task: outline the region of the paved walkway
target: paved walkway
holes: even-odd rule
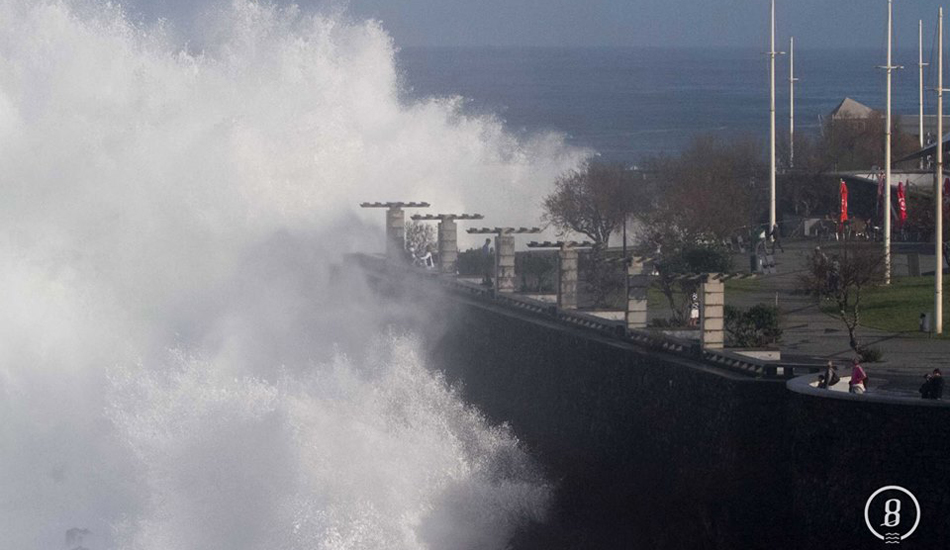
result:
[[[756,291],[726,293],[726,303],[744,307],[760,303],[778,303],[783,316],[783,340],[781,344],[783,358],[795,356],[820,359],[833,359],[841,365],[846,364],[855,355],[848,345],[848,333],[841,320],[821,312],[814,298],[797,291],[798,280],[805,266],[805,259],[817,243],[813,241],[783,243],[786,252],[779,251],[775,258],[777,274],[760,276],[763,289]],[[876,380],[888,380],[887,389],[899,393],[916,392],[924,374],[937,366],[946,373],[950,371],[950,341],[929,339],[917,333],[891,333],[859,326],[857,335],[862,345],[880,348],[884,353],[883,362],[865,365],[873,386]],[[748,266],[748,255],[735,255],[736,266]],[[850,370],[838,368],[843,378]]]

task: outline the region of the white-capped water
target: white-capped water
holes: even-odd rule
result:
[[[492,118],[465,116],[454,99],[402,104],[392,42],[378,24],[242,0],[218,6],[201,17],[200,38],[183,45],[174,29],[130,24],[120,8],[88,1],[0,0],[0,548],[62,548],[69,528],[89,528],[82,544],[91,549],[503,548],[518,523],[543,515],[550,491],[510,432],[487,424],[425,365],[413,336],[379,329],[359,281],[348,281],[349,294],[328,290],[328,265],[347,251],[381,249],[381,212],[360,212],[355,205],[362,200],[429,200],[441,210],[481,210],[496,224],[530,224],[541,194],[557,174],[580,159],[552,134],[519,142]]]

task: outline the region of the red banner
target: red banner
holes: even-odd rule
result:
[[[899,208],[899,217],[900,225],[903,226],[906,221],[907,217],[905,194],[902,182],[899,182],[897,192],[897,196]]]
[[[840,215],[839,220],[842,224],[848,220],[848,190],[844,180],[841,180],[840,185]]]

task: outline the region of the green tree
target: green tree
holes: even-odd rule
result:
[[[686,276],[707,273],[727,273],[733,270],[731,253],[720,244],[689,233],[672,223],[658,220],[654,223],[645,225],[638,235],[638,244],[634,251],[638,254],[652,259],[658,275],[655,280],[655,284],[667,299],[673,322],[677,324],[684,324],[689,312],[691,294],[697,292],[699,284],[695,279],[686,278]]]

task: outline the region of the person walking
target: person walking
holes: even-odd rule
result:
[[[856,394],[864,394],[867,388],[867,375],[857,359],[856,358],[852,360],[852,369],[851,378],[849,382],[849,393]]]
[[[780,229],[778,224],[774,224],[771,229],[772,251],[773,256],[776,252],[776,248],[780,249],[784,254],[784,248],[780,241]]]
[[[485,272],[484,273],[482,282],[483,286],[492,287],[492,272],[493,274],[492,256],[491,239],[487,237],[484,244],[482,247],[482,260]]]

